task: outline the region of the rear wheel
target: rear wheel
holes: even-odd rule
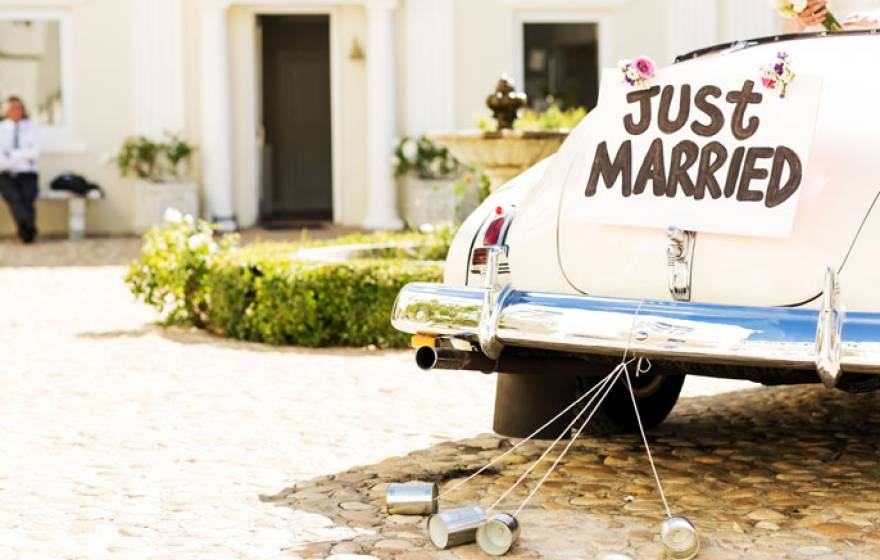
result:
[[[664,421],[678,400],[684,380],[684,375],[663,375],[654,375],[630,376],[642,423],[645,430],[651,429]],[[627,389],[625,379],[621,378],[614,385],[584,431],[593,434],[617,434],[638,432],[637,420],[633,409],[632,400]],[[575,382],[575,394],[578,398],[594,387],[600,380],[593,377],[576,377]],[[588,411],[580,419],[576,427],[588,417]],[[587,398],[580,404],[584,406],[591,401],[592,396]],[[572,414],[577,414],[583,408],[578,408]]]
[[[583,377],[542,373],[538,374],[498,374],[497,382],[493,428],[500,435],[519,438],[527,437],[599,382],[601,378],[597,376]],[[644,375],[638,378],[631,377],[644,428],[649,429],[661,423],[669,414],[676,402],[680,393],[684,376],[663,375]],[[594,434],[628,433],[638,431],[631,401],[624,380],[618,380],[585,431]],[[555,439],[573,419],[580,409],[576,407],[537,434],[538,439]],[[605,371],[604,367],[591,365],[599,371]],[[589,397],[579,404],[584,405],[590,401]],[[580,421],[586,420],[587,413],[581,416]]]
[[[508,374],[498,373],[497,378],[493,428],[496,433],[509,437],[524,438],[554,417],[574,400],[576,377],[569,375],[535,374]],[[559,419],[538,434],[537,439],[556,439],[572,418],[569,415],[562,415]]]

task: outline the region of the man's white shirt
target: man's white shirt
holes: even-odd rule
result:
[[[10,173],[14,174],[31,172],[36,173],[40,155],[40,148],[37,127],[27,119],[15,123],[9,119],[0,121],[0,173]]]

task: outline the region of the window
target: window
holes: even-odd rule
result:
[[[597,105],[599,86],[599,54],[598,25],[594,23],[523,23],[523,51],[524,87],[532,107],[542,110],[552,104],[557,104],[564,108],[582,107],[593,108]]]
[[[0,97],[5,98],[12,94],[22,98],[28,109],[32,120],[43,125],[65,125],[61,43],[61,22],[56,19],[11,19],[0,19]]]

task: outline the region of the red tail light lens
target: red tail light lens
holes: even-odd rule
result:
[[[506,219],[502,217],[492,221],[485,232],[482,245],[489,246],[497,245],[500,239],[501,233]]]

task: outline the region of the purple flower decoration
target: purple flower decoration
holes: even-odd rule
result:
[[[795,75],[791,67],[791,60],[787,52],[778,52],[776,61],[761,68],[761,79],[763,86],[767,89],[772,89],[777,91],[780,98],[785,98],[787,93],[788,87],[795,81]]]

